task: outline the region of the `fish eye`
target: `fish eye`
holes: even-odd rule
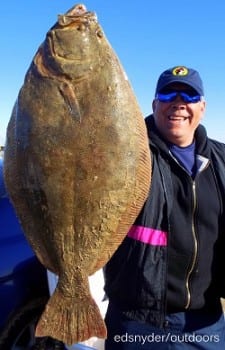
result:
[[[85,25],[82,23],[77,26],[77,31],[84,31],[85,29]]]
[[[101,29],[98,29],[96,33],[96,35],[100,38],[104,37],[103,36],[103,33]]]

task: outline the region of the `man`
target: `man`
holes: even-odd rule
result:
[[[198,72],[190,68],[179,66],[166,70],[159,78],[153,103],[153,115],[146,117],[146,125],[148,130],[152,160],[152,182],[149,196],[141,212],[122,243],[105,268],[105,290],[110,302],[106,316],[108,335],[105,350],[148,349],[152,350],[225,349],[225,323],[220,301],[220,297],[225,297],[225,224],[225,145],[208,138],[205,129],[200,123],[205,111],[205,105],[203,84]]]

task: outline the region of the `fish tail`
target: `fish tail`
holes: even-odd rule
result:
[[[105,324],[97,305],[90,294],[76,300],[71,297],[65,297],[57,287],[50,298],[42,315],[38,322],[36,329],[35,336],[40,337],[48,336],[61,341],[68,345],[83,341],[95,336],[99,338],[106,338],[107,332]]]

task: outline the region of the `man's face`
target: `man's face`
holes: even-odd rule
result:
[[[157,99],[154,100],[152,105],[155,122],[157,127],[163,138],[171,143],[175,144],[179,146],[184,147],[190,145],[193,141],[194,133],[202,118],[205,110],[205,101],[202,100],[196,103],[188,103],[183,101],[179,94],[174,101],[170,102],[161,102]],[[170,92],[177,91],[185,92],[189,94],[196,94],[191,87],[185,84],[177,83],[173,83],[166,87],[165,92]]]

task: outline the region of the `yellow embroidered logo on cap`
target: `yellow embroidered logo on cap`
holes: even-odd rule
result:
[[[180,76],[184,76],[188,74],[188,69],[186,67],[182,66],[177,66],[179,67],[175,67],[172,72],[173,75],[178,76],[178,75]]]

